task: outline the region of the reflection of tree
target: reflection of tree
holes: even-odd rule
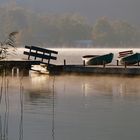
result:
[[[9,99],[9,80],[6,76],[6,72],[4,70],[2,77],[1,85],[0,96],[0,103],[1,107],[0,114],[0,140],[8,140],[9,138],[9,113],[10,109],[8,108],[10,108]],[[19,128],[19,140],[23,140],[23,87],[20,81],[20,98],[21,110],[21,114]],[[4,113],[1,114],[1,110],[2,112],[4,109]]]
[[[1,97],[0,101],[1,100],[0,104],[2,101],[2,97],[3,97],[5,108],[4,116],[4,120],[2,120],[1,114],[0,117],[0,121],[1,133],[0,131],[2,140],[8,140],[8,130],[9,126],[8,128],[9,120],[9,96],[8,91],[9,83],[8,79],[7,79],[5,74],[6,74],[4,70],[3,73],[1,85]]]
[[[0,140],[2,140],[2,123],[1,114],[0,117]]]
[[[51,99],[52,97],[52,92],[51,91],[39,90],[35,90],[29,91],[29,89],[26,93],[26,99],[29,101],[34,102],[38,100],[41,100],[41,102],[44,101],[44,103],[46,99]]]

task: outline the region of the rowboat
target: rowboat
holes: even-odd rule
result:
[[[114,55],[113,53],[108,53],[110,54],[100,55],[86,55],[82,57],[83,61],[86,61],[84,62],[88,65],[102,65],[106,64],[111,63]]]
[[[140,53],[135,53],[124,57],[120,59],[120,63],[124,65],[124,64],[127,65],[132,65],[137,63],[140,62]]]

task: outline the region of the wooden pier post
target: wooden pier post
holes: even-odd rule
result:
[[[105,68],[105,61],[103,61],[103,68]]]
[[[117,60],[117,66],[119,66],[119,60]]]
[[[125,68],[127,68],[127,65],[125,61]]]
[[[64,58],[64,66],[66,66],[66,60]]]
[[[83,60],[83,66],[85,66],[85,60]]]

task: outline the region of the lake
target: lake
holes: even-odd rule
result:
[[[0,135],[1,139],[8,140],[72,140],[126,140],[139,139],[140,135],[139,131],[140,127],[140,85],[139,87],[140,80],[140,76],[119,76],[87,75],[61,75],[57,76],[41,75],[31,72],[29,76],[12,77],[10,76],[1,76],[0,81],[1,85],[0,90],[0,99],[1,103],[0,110]],[[117,54],[121,49],[54,49],[59,51],[58,59],[56,63],[63,64],[63,59],[66,59],[68,64],[77,64],[82,63],[81,56],[88,54],[99,54],[103,53],[114,52],[116,59]],[[140,52],[140,49],[133,49],[137,52]],[[112,63],[116,62],[115,58]]]

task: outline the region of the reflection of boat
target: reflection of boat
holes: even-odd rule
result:
[[[114,53],[108,53],[110,54],[100,55],[86,55],[81,58],[86,62],[87,65],[101,65],[111,63],[114,55],[112,54]]]
[[[49,72],[48,73],[47,69],[45,65],[34,65],[34,67],[33,65],[31,69],[33,73],[42,74],[48,74]]]
[[[140,62],[140,53],[136,53],[129,55],[122,58],[121,58],[120,62],[121,64],[132,65],[137,63]]]

